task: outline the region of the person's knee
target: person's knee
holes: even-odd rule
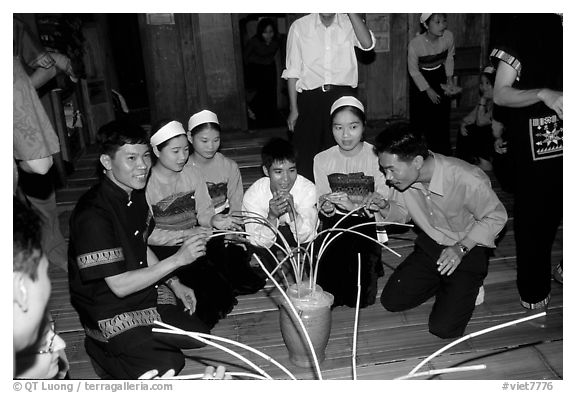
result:
[[[400,299],[387,291],[382,291],[380,298],[380,302],[384,308],[388,311],[393,312],[405,311],[408,307],[400,301]]]
[[[466,324],[458,323],[448,318],[442,318],[437,316],[431,315],[429,321],[429,332],[434,335],[440,338],[445,339],[456,338],[462,336],[466,327]]]

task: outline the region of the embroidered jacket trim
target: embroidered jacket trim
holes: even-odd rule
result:
[[[122,248],[115,248],[111,249],[103,250],[84,254],[77,256],[77,262],[79,269],[83,269],[105,264],[114,263],[124,260]]]

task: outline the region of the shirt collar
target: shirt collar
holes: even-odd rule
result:
[[[444,158],[442,155],[433,153],[434,152],[429,151],[430,155],[434,158],[435,163],[433,172],[428,189],[429,192],[434,193],[440,196],[444,196],[443,187],[443,180]],[[421,190],[424,190],[425,188],[421,182],[419,182],[412,185],[413,188]]]
[[[333,22],[329,27],[335,26],[336,27],[342,27],[342,18],[341,14],[337,13],[336,14]],[[315,28],[320,28],[318,27],[323,26],[325,27],[322,23],[319,13],[316,14],[315,23]]]
[[[124,202],[128,202],[130,200],[130,196],[125,190],[120,187],[105,175],[104,175],[101,180],[102,187],[107,191],[107,193],[120,200]],[[132,193],[135,191],[137,190],[133,190]]]

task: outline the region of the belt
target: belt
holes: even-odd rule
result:
[[[341,87],[345,87],[346,86],[338,85],[329,84],[325,84],[313,90],[320,90],[323,92],[328,92],[333,89]]]

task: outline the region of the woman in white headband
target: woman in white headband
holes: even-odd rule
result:
[[[240,212],[242,207],[243,191],[242,177],[238,166],[236,162],[224,156],[219,150],[221,142],[221,129],[216,114],[208,110],[203,110],[191,116],[188,123],[188,139],[192,146],[192,152],[187,163],[200,169],[207,183],[208,190],[217,213]]]
[[[189,157],[189,148],[186,132],[181,123],[174,121],[161,121],[154,129],[150,140],[156,161],[152,168],[146,189],[146,197],[156,224],[148,240],[149,247],[160,260],[167,258],[178,252],[180,244],[193,234],[198,233],[211,234],[213,226],[219,229],[234,229],[239,228],[231,218],[223,217],[215,213],[202,173],[195,167],[185,165]],[[212,328],[220,319],[230,312],[237,302],[228,281],[222,277],[222,273],[210,258],[207,244],[206,255],[178,270],[177,274],[166,280],[167,285],[159,285],[158,290],[158,309],[183,306],[174,298],[182,299],[181,291],[186,291],[188,302],[182,304],[190,313],[186,322],[195,331],[205,331]]]
[[[389,189],[379,168],[378,159],[371,144],[363,140],[366,119],[362,103],[353,96],[345,96],[335,101],[331,109],[332,132],[337,145],[318,153],[313,160],[314,176],[317,190],[319,215],[323,228],[331,227],[348,212],[362,205],[366,199],[376,191],[383,197],[388,197]],[[374,242],[354,234],[343,234],[330,244],[319,264],[317,282],[323,289],[334,294],[334,306],[345,305],[354,308],[356,304],[358,261],[358,252],[361,256],[361,284],[360,307],[365,307],[374,303],[376,298],[378,277],[383,275],[383,269],[380,260],[381,248]],[[337,226],[349,228],[355,225],[383,219],[377,213],[376,217],[371,211],[365,209],[349,217]],[[356,229],[368,236],[377,239],[376,225],[370,225]]]
[[[241,216],[243,193],[243,186],[241,174],[237,163],[219,152],[221,130],[218,119],[216,114],[208,110],[202,110],[191,116],[188,122],[188,138],[193,150],[186,166],[192,166],[201,172],[206,183],[216,213],[224,217]],[[265,281],[253,271],[250,265],[251,256],[243,246],[229,242],[224,243],[224,238],[215,238],[209,244],[209,256],[225,272],[236,294],[247,294],[254,293],[264,287]],[[226,239],[231,240],[233,236],[227,235]],[[237,224],[241,225],[241,220],[238,218]]]
[[[410,120],[414,128],[425,136],[430,150],[446,155],[451,155],[450,132],[450,115],[451,95],[455,94],[458,90],[453,81],[455,48],[453,33],[446,29],[446,14],[436,13],[429,13],[420,15],[421,32],[409,42],[407,63],[410,76]]]

